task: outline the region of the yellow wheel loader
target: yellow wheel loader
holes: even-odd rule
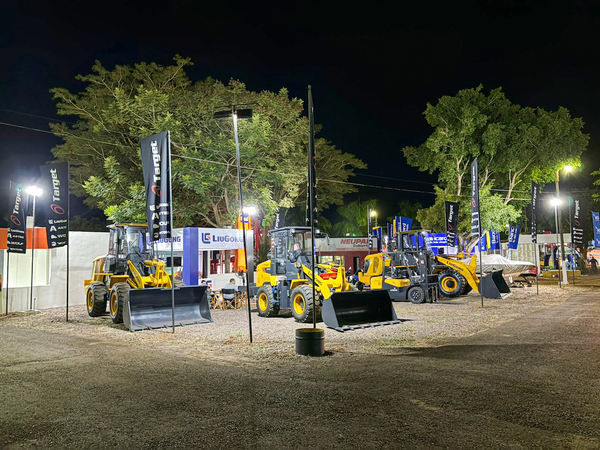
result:
[[[357,285],[358,289],[371,288],[382,288],[390,291],[390,297],[394,300],[409,300],[415,303],[422,303],[429,298],[432,302],[437,299],[435,290],[437,286],[442,297],[453,297],[466,294],[472,289],[478,292],[481,287],[486,298],[501,298],[501,294],[511,292],[502,276],[502,271],[495,271],[481,278],[476,275],[477,261],[475,253],[469,255],[470,259],[466,262],[468,255],[461,253],[455,257],[435,255],[427,243],[427,231],[415,231],[401,232],[398,241],[398,251],[368,255],[365,259],[364,270],[358,272]]]
[[[165,263],[154,258],[152,248],[147,245],[147,226],[142,224],[115,224],[110,227],[109,245],[107,254],[94,259],[91,279],[84,281],[88,314],[93,317],[100,316],[106,313],[106,307],[108,302],[110,315],[114,323],[124,323],[127,329],[134,331],[145,329],[168,327],[173,324],[172,298],[174,293],[175,305],[175,325],[185,325],[212,322],[210,311],[206,295],[206,286],[177,286],[177,281],[172,293],[172,279],[165,269]]]
[[[314,314],[320,314],[325,325],[338,331],[344,331],[381,325],[399,324],[387,290],[375,290],[368,292],[354,292],[347,279],[344,267],[334,264],[316,264],[314,275],[312,271],[311,232],[310,227],[287,227],[270,231],[271,247],[268,260],[257,266],[257,282],[254,289],[259,317],[276,317],[282,308],[290,308],[296,321],[303,323],[311,322]],[[313,282],[315,294],[313,298]]]

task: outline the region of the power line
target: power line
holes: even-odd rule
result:
[[[55,135],[57,134],[63,136],[70,137],[96,143],[116,146],[121,147],[130,148],[130,146],[122,144],[100,141],[68,134],[39,129],[20,125],[12,124],[4,122],[0,122],[0,125],[3,125],[38,132]],[[413,193],[434,194],[434,192],[407,189],[357,183],[346,181],[336,180],[320,179],[321,182],[327,182],[351,185],[359,187],[364,187]],[[292,174],[266,169],[257,168],[248,166],[241,166],[242,169],[271,173],[279,175],[294,177],[304,177],[297,174]],[[230,166],[231,164],[221,162],[212,160],[175,154],[171,156],[219,165]]]
[[[51,118],[44,116],[28,113],[1,108],[0,107],[0,111],[26,116],[43,119],[53,121],[51,122],[59,123],[63,122],[73,124],[77,124],[76,122],[66,121],[67,120],[60,121],[54,118]]]
[[[15,124],[0,121],[0,125],[49,134],[56,135],[78,139],[94,143],[126,148],[131,148],[131,146],[112,142],[100,141],[65,133],[56,132]],[[321,182],[325,182],[350,185],[358,187],[415,193],[434,195],[436,192],[399,188],[337,180],[324,179],[320,179]],[[263,172],[292,177],[300,177],[305,178],[304,176],[296,174],[291,174],[268,169],[264,169],[247,166],[240,166],[244,169]],[[173,154],[172,156],[196,161],[225,166],[229,166],[232,164],[212,160],[188,156]],[[529,198],[514,198],[511,200],[524,201],[529,201]],[[381,178],[396,179],[391,177],[374,176],[372,177]],[[412,180],[407,180],[395,179],[401,181],[416,182]],[[202,150],[220,152],[216,150],[210,150],[201,148]],[[458,197],[470,197],[467,195],[462,195]],[[127,134],[113,131],[112,133]],[[137,139],[138,136],[128,135]],[[512,191],[515,192],[529,192],[527,191]],[[594,193],[588,193],[589,197]],[[484,199],[489,197],[480,197]],[[112,131],[105,130],[109,133]]]

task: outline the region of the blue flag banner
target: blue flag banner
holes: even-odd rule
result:
[[[377,252],[381,252],[382,250],[382,227],[375,227],[377,228],[373,228],[372,236],[377,239]]]
[[[388,241],[391,241],[393,238],[394,231],[393,230],[393,224],[391,223],[387,223],[387,229]]]
[[[479,241],[480,250],[483,252],[487,251],[489,247],[489,233],[486,229],[481,236],[480,240]]]
[[[410,231],[412,227],[412,218],[400,217],[401,229],[401,231]]]
[[[490,231],[490,249],[493,250],[500,250],[500,233],[497,231],[492,231],[494,230]]]
[[[600,248],[600,213],[598,212],[592,212],[592,217],[594,233],[594,248]]]
[[[513,226],[511,226],[509,230],[508,247],[510,249],[517,249],[520,233],[520,226],[511,227]]]

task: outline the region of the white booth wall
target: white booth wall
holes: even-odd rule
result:
[[[66,301],[67,246],[55,249],[35,250],[34,284],[33,293],[35,310],[56,307],[65,307]],[[92,270],[92,260],[107,253],[109,237],[109,232],[80,232],[74,231],[69,233],[70,255],[69,305],[85,305],[84,280],[90,278]],[[21,255],[15,259],[16,254],[11,252],[8,289],[9,293],[9,312],[29,310],[30,296],[30,282],[31,250],[25,255]],[[7,257],[6,250],[2,250],[3,263],[2,267],[6,269]],[[3,288],[2,311],[4,312],[7,290]]]

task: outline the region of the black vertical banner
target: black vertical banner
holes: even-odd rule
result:
[[[452,247],[456,246],[456,242],[458,223],[458,214],[459,202],[450,202],[446,201],[445,204],[446,229],[447,241],[447,246]]]
[[[582,245],[584,241],[584,233],[583,224],[581,218],[581,203],[579,199],[574,199],[574,204],[572,220],[572,231],[571,229],[572,237],[572,244]]]
[[[273,228],[277,229],[285,227],[285,219],[287,208],[280,207],[277,212],[275,216],[275,222]]]
[[[169,133],[166,131],[140,140],[142,163],[146,197],[146,212],[150,242],[171,237],[170,210],[170,177],[169,164],[170,160],[169,149]]]
[[[471,181],[472,185],[471,194],[472,199],[471,202],[471,231],[473,239],[478,239],[481,235],[480,215],[479,192],[478,169],[478,162],[476,157],[471,166]]]
[[[531,195],[532,211],[531,234],[532,243],[537,243],[537,217],[538,213],[537,210],[539,195],[539,185],[532,181],[531,184]]]
[[[311,206],[311,195],[312,197],[312,215],[315,228],[318,226],[317,211],[317,189],[316,166],[316,157],[314,133],[314,110],[311,89],[309,85],[308,96],[308,107],[309,129],[308,160],[307,196],[307,225],[311,226],[310,222],[311,214],[310,208]]]
[[[26,254],[26,203],[24,197],[23,185],[11,182],[9,182],[9,206],[7,238],[7,251],[10,253],[17,253]]]
[[[36,201],[36,205],[41,209],[46,220],[47,235],[49,248],[56,248],[64,246],[68,244],[68,194],[69,190],[68,183],[68,162],[40,166],[41,176],[39,186],[41,189],[41,194]]]

